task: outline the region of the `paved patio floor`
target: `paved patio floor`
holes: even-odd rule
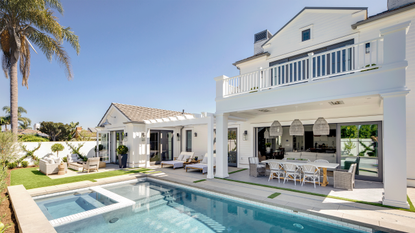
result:
[[[333,187],[333,177],[329,176],[328,179],[330,184],[324,187],[318,185],[314,189],[314,184],[310,183],[305,183],[303,187],[297,182],[296,186],[293,181],[288,181],[284,184],[282,179],[279,183],[277,179],[268,181],[268,177],[263,176],[261,177],[253,177],[249,176],[249,170],[244,171],[238,172],[230,175],[229,179],[242,181],[260,184],[268,185],[277,187],[293,189],[301,191],[316,193],[325,195],[329,195],[338,197],[371,202],[376,202],[381,203],[382,199],[382,192],[384,192],[383,183],[379,182],[374,182],[358,180],[355,180],[355,187],[353,191],[350,191],[342,189],[337,189]]]

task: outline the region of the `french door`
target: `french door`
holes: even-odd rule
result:
[[[102,145],[103,149],[100,151],[99,152],[99,156],[103,162],[109,163],[110,161],[110,148],[109,137],[109,133],[107,132],[102,132],[104,133],[99,133],[98,138],[99,141],[98,142],[99,145]]]
[[[154,163],[155,164],[160,164],[161,161],[166,161],[173,160],[173,131],[159,130],[150,130],[150,162]]]
[[[340,164],[340,169],[347,170],[349,169],[351,164],[356,163],[358,166],[356,172],[356,178],[363,180],[383,181],[383,170],[382,137],[382,122],[360,122],[358,123],[337,124],[337,149],[338,147],[337,154],[338,158],[337,160]]]

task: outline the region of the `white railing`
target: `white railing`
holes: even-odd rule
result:
[[[315,54],[311,53],[306,57],[276,65],[268,68],[224,79],[223,94],[227,96],[256,92],[284,86],[291,85],[323,79],[330,78],[342,75],[378,69],[383,62],[383,37],[375,39]]]

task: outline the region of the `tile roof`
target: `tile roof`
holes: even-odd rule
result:
[[[409,10],[415,8],[415,2],[413,2],[408,4],[402,5],[402,6],[387,10],[371,16],[364,20],[362,20],[352,25],[352,28],[355,29],[359,26],[376,20],[380,19],[396,14]]]
[[[182,115],[182,112],[176,111],[167,110],[138,106],[115,103],[112,103],[115,107],[127,117],[130,121],[137,122],[144,122],[144,120],[154,119],[158,119]],[[190,115],[192,114],[186,113],[184,113]]]

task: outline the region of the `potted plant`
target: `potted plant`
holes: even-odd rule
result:
[[[117,150],[119,165],[120,168],[124,168],[126,167],[127,159],[128,147],[124,145],[119,145],[121,146],[118,146]]]
[[[265,143],[266,148],[266,152],[269,153],[271,152],[271,147],[272,143]]]
[[[194,159],[196,161],[198,161],[198,156],[195,156]]]
[[[60,152],[58,151],[63,151],[64,147],[63,145],[59,143],[56,143],[52,145],[51,148],[52,152],[56,152],[58,157],[59,157],[58,153]]]
[[[104,148],[105,147],[101,144],[98,145],[98,149],[97,151],[97,146],[95,146],[96,157],[100,157],[100,150],[101,152]],[[100,160],[102,161],[102,157]]]

